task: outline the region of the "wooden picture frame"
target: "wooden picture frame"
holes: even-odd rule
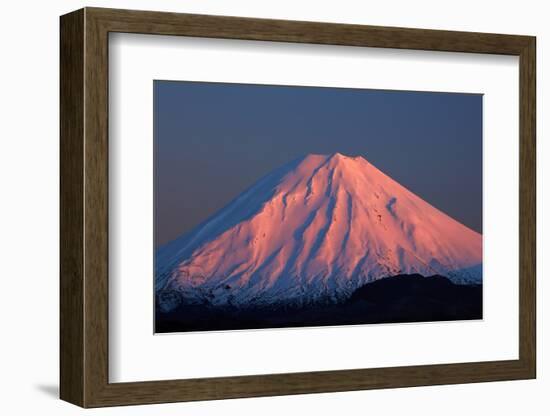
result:
[[[61,39],[61,105],[61,175],[60,362],[60,395],[62,399],[83,407],[93,407],[342,391],[536,378],[535,277],[536,219],[535,160],[535,93],[535,37],[524,36],[336,24],[92,8],[86,8],[62,16],[60,21]],[[519,359],[514,360],[297,373],[122,383],[110,383],[108,377],[108,54],[108,35],[115,32],[287,42],[511,55],[519,56],[520,74],[520,144],[520,225],[519,316]]]

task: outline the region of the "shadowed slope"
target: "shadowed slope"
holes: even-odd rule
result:
[[[239,307],[230,306],[190,305],[183,304],[168,313],[157,312],[156,332],[174,332],[241,329],[313,326],[437,321],[482,319],[482,285],[456,285],[443,276],[399,275],[378,280],[360,287],[346,301],[339,303],[319,303],[311,305],[279,305]]]

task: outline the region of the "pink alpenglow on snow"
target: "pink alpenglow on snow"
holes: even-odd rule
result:
[[[264,177],[205,222],[190,232],[160,248],[156,256],[156,290],[176,290],[188,301],[218,305],[264,305],[284,303],[305,304],[323,300],[336,302],[347,299],[358,287],[375,280],[401,274],[444,275],[456,283],[482,283],[482,235],[468,228],[437,209],[399,184],[361,157],[350,157],[338,153],[331,155],[309,155],[282,166]]]

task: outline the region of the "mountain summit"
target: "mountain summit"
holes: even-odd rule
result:
[[[482,236],[451,218],[414,194],[383,173],[362,157],[350,157],[336,153],[331,155],[309,155],[282,166],[264,177],[195,229],[160,248],[156,256],[156,290],[176,291],[188,302],[222,305],[264,305],[285,303],[304,304],[322,301],[336,302],[348,298],[354,290],[366,283],[389,276],[417,273],[426,276],[437,274],[446,276],[456,283],[481,283]]]

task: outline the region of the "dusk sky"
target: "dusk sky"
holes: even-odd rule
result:
[[[465,225],[479,232],[482,228],[482,94],[436,93],[374,90],[191,82],[154,81],[155,101],[155,247],[159,246],[189,231],[225,205],[265,174],[284,163],[310,153],[327,154],[338,152],[351,156],[362,156],[379,169],[428,202]]]

